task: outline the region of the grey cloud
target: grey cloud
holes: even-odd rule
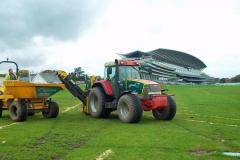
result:
[[[29,43],[30,39],[35,36],[38,35],[49,37],[65,41],[68,40],[72,40],[79,37],[80,34],[88,27],[89,27],[95,18],[96,15],[100,13],[106,4],[107,0],[103,0],[99,1],[95,0],[2,0],[0,6],[0,46],[2,50],[8,47],[20,47],[24,46]]]
[[[103,11],[109,0],[1,0],[0,7],[0,60],[5,60],[7,57],[19,63],[20,66],[25,67],[37,67],[45,64],[47,58],[42,50],[31,41],[34,36],[41,36],[64,41],[69,41],[77,39],[94,21],[99,14]]]
[[[44,52],[38,49],[40,48],[25,48],[23,52],[23,50],[9,50],[3,53],[1,53],[1,57],[0,61],[6,60],[7,58],[12,61],[14,61],[18,64],[20,68],[26,68],[30,67],[32,68],[40,66],[45,64],[47,58],[45,54],[41,54]]]

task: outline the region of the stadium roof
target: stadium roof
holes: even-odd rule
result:
[[[203,69],[207,67],[201,60],[189,54],[182,52],[173,50],[165,49],[158,49],[148,52],[135,51],[127,54],[120,54],[123,56],[127,58],[135,58],[148,57],[150,56],[156,60],[162,62],[164,62],[189,68],[199,69]]]

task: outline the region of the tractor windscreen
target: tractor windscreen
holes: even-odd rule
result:
[[[132,66],[120,66],[119,69],[120,76],[120,80],[133,79],[140,79],[140,74],[137,68],[138,67]]]

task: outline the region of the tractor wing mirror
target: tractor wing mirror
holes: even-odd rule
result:
[[[118,63],[119,63],[117,59],[115,59],[115,64],[118,65]]]

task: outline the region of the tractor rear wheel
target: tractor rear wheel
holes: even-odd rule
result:
[[[105,94],[100,87],[95,87],[90,91],[88,104],[89,108],[89,112],[91,116],[98,118],[108,118],[111,112],[111,110],[106,108],[105,107],[105,103],[107,98]]]
[[[162,109],[160,109],[152,110],[152,113],[155,119],[158,120],[171,120],[175,117],[176,111],[176,104],[174,100],[171,96],[168,96],[168,106]]]
[[[44,111],[42,111],[42,114],[44,118],[56,118],[58,116],[59,112],[59,107],[57,103],[53,101],[48,101],[50,102],[47,102],[48,109]]]
[[[123,95],[119,100],[117,108],[118,116],[121,121],[125,123],[136,123],[140,121],[141,119],[143,110],[141,106],[140,101],[135,95],[127,94],[125,95]]]
[[[0,119],[2,117],[2,113],[3,103],[4,102],[0,101]]]
[[[27,107],[25,103],[26,102],[20,101],[15,101],[11,102],[9,106],[10,118],[14,121],[18,122],[25,121],[27,118]]]

